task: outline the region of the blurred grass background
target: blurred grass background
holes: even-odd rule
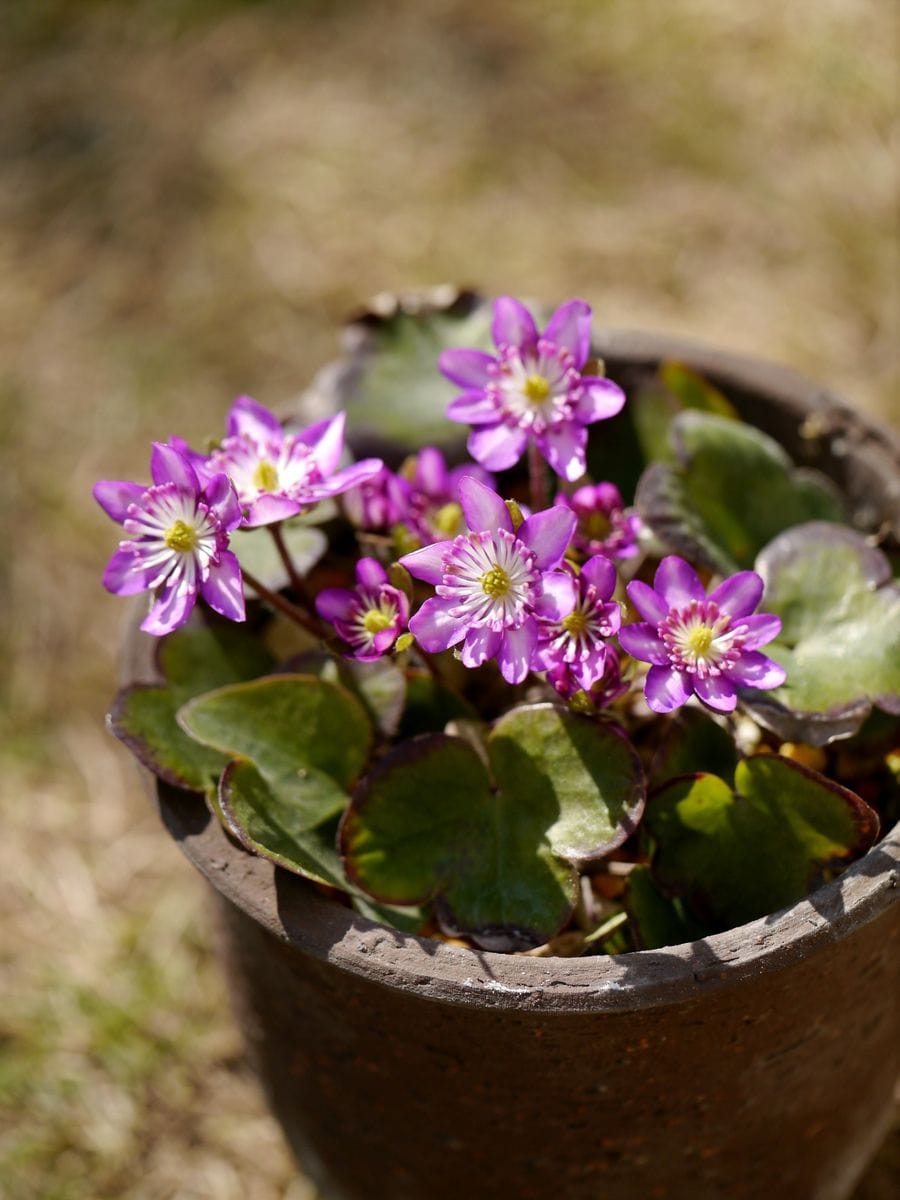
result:
[[[898,9],[884,0],[668,0],[519,0],[257,0],[20,0],[0,12],[0,507],[5,535],[0,574],[3,632],[0,1006],[0,1193],[9,1200],[309,1200],[245,1066],[212,954],[202,886],[160,830],[127,755],[103,732],[125,607],[98,584],[117,534],[88,494],[95,477],[147,478],[148,441],[178,432],[194,443],[220,430],[228,403],[242,391],[275,408],[285,404],[336,349],[336,324],[371,293],[450,280],[556,301],[580,293],[604,324],[673,331],[786,362],[841,390],[860,407],[889,421],[898,417]],[[861,1200],[896,1196],[900,1153],[895,1135],[857,1194]]]

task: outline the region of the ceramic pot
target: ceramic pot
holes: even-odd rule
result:
[[[544,959],[479,952],[399,933],[361,918],[295,877],[235,847],[198,798],[162,786],[158,790],[164,825],[217,893],[225,964],[248,1045],[273,1107],[305,1171],[333,1200],[598,1200],[838,1200],[849,1195],[888,1127],[900,1062],[900,825],[840,878],[789,909],[692,944],[613,957]],[[898,516],[898,445],[838,400],[792,372],[666,338],[610,333],[596,340],[610,375],[630,390],[668,357],[678,357],[720,386],[746,417],[778,438],[797,463],[819,466],[841,484],[860,520],[872,527]],[[131,680],[148,678],[148,640],[131,642],[126,673]]]

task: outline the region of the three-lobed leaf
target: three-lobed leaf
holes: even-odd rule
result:
[[[343,688],[308,675],[275,675],[245,683],[222,688],[193,699],[179,711],[178,721],[191,738],[231,759],[221,777],[218,796],[220,810],[232,832],[246,847],[301,875],[339,887],[345,886],[335,846],[336,822],[349,800],[349,791],[367,761],[372,739],[371,725],[360,702]]]
[[[795,467],[779,443],[753,426],[712,413],[688,410],[677,416],[670,427],[675,462],[654,462],[641,477],[636,496],[636,509],[667,548],[713,570],[730,573],[751,567],[761,549],[781,532],[798,524],[816,520],[840,522],[844,516],[843,504],[830,481],[814,472]]]
[[[815,521],[785,532],[764,549],[755,564],[766,584],[763,606],[781,618],[783,630],[765,651],[786,666],[787,682],[773,693],[748,692],[744,702],[758,718],[785,738],[819,744],[856,732],[874,706],[900,714],[900,587],[892,580],[889,559],[851,528]]]
[[[473,347],[491,351],[493,346],[490,334],[491,306],[472,293],[437,294],[423,297],[399,297],[388,312],[369,313],[348,328],[349,356],[325,369],[312,387],[318,404],[347,411],[353,448],[364,453],[374,450],[410,453],[425,445],[460,446],[465,438],[465,428],[446,419],[446,409],[459,389],[443,377],[436,365],[441,351],[450,347]]]
[[[617,728],[545,704],[516,708],[498,720],[481,748],[470,740],[438,734],[423,735],[393,750],[362,782],[341,824],[341,847],[348,876],[374,898],[397,905],[433,901],[445,928],[469,934],[487,948],[513,948],[544,943],[566,923],[577,897],[577,866],[608,853],[634,830],[643,804],[643,783],[639,760],[630,744]]]
[[[653,840],[652,877],[666,895],[683,899],[689,916],[702,923],[707,933],[734,927],[799,901],[868,848],[877,837],[879,824],[875,813],[858,795],[789,759],[774,755],[760,755],[738,762],[733,788],[715,775],[700,774],[671,781],[650,796],[643,826]]]
[[[134,684],[117,693],[108,721],[115,735],[126,743],[139,760],[170,785],[204,793],[211,789],[228,759],[220,752],[198,744],[179,727],[175,714],[193,696],[227,684],[249,680],[269,670],[273,664],[272,656],[259,639],[242,627],[212,618],[204,621],[198,614],[185,626],[158,642],[157,665],[164,682],[156,685]]]

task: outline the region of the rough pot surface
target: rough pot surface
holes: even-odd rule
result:
[[[160,787],[160,806],[167,828],[218,893],[224,957],[250,1049],[278,1117],[303,1165],[328,1197],[343,1200],[545,1199],[670,1200],[836,1200],[848,1196],[887,1128],[900,1062],[900,825],[839,879],[788,910],[693,944],[608,958],[534,959],[465,950],[377,926],[324,897],[298,879],[235,847],[197,797]],[[789,371],[667,338],[611,332],[595,342],[610,374],[629,389],[671,356],[689,364],[724,390],[745,416],[779,438],[797,462],[822,468],[846,490],[857,518],[872,526],[899,518],[898,447],[835,397]],[[126,672],[130,681],[150,676],[147,639],[133,640]]]

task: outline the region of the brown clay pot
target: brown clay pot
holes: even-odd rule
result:
[[[838,1200],[849,1195],[886,1130],[900,1064],[900,825],[837,881],[787,910],[693,944],[608,958],[543,959],[478,952],[398,933],[355,915],[305,883],[234,846],[197,797],[159,788],[162,817],[170,832],[218,894],[225,962],[247,1042],[275,1112],[307,1173],[334,1200],[599,1200]],[[669,356],[691,364],[723,389],[747,417],[776,435],[797,462],[814,464],[836,478],[869,526],[897,516],[899,452],[892,440],[809,382],[785,370],[669,339],[612,333],[596,343],[610,373],[628,389]],[[141,638],[130,645],[129,678],[147,678],[148,647]]]

